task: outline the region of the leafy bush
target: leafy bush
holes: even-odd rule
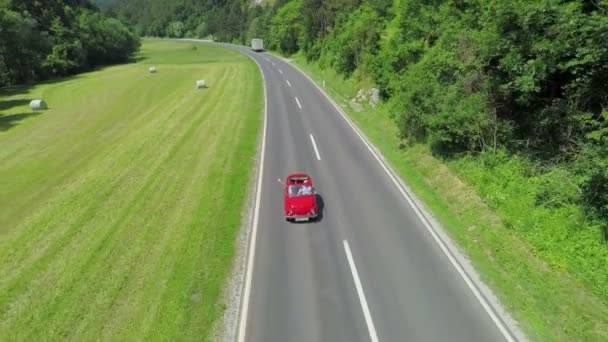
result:
[[[546,173],[538,177],[538,189],[535,195],[535,206],[549,208],[557,208],[576,205],[580,203],[583,192],[573,174],[565,168],[556,167],[551,169]]]
[[[600,271],[608,260],[608,249],[602,241],[599,228],[600,221],[589,220],[580,204],[586,190],[577,184],[578,178],[565,168],[550,168],[547,172],[545,167],[528,159],[511,154],[502,148],[494,152],[484,152],[476,156],[468,156],[451,161],[449,165],[468,183],[473,185],[493,209],[497,212],[508,227],[526,238],[538,256],[554,268],[564,270],[578,277],[596,294],[604,299],[608,298],[608,275]],[[607,177],[603,175],[594,179],[595,190],[589,193],[603,194],[594,199],[601,209],[604,203]]]

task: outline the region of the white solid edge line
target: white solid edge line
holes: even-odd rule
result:
[[[291,82],[290,84],[289,80],[286,80],[287,85],[290,87],[291,87]]]
[[[310,138],[316,155],[316,158],[320,161],[321,159],[316,143],[314,138],[312,134],[310,134]]]
[[[298,105],[299,109],[302,109],[302,107],[298,98],[296,97],[295,96],[295,100],[297,103],[297,107]]]
[[[368,328],[369,335],[372,342],[378,342],[377,334],[365,296],[362,285],[360,280],[352,254],[347,240],[343,240],[343,244],[355,285],[361,305],[366,323]]]
[[[504,324],[498,317],[489,304],[474,284],[470,277],[464,270],[434,229],[428,222],[425,216],[403,188],[393,174],[367,141],[359,130],[351,121],[342,110],[313,79],[298,67],[292,64],[292,66],[304,76],[322,93],[338,112],[364,144],[385,171],[393,183],[402,195],[408,202],[425,227],[459,274],[487,313],[501,332],[507,341],[512,342],[516,341]]]
[[[264,124],[262,136],[262,141],[260,162],[260,166],[257,185],[252,230],[248,250],[247,266],[242,300],[241,305],[240,317],[238,323],[239,327],[237,341],[240,342],[245,342],[249,302],[250,296],[253,271],[255,254],[255,247],[256,243],[259,218],[259,214],[263,176],[265,155],[265,151],[267,128],[268,105],[266,81],[263,70],[257,60],[251,55],[244,53],[256,62],[262,75],[264,94]]]

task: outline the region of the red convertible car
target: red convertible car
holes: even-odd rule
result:
[[[289,174],[284,185],[284,213],[287,221],[314,221],[318,216],[318,206],[316,200],[316,195],[311,177],[307,174],[301,173]]]

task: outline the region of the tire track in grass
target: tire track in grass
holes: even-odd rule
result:
[[[38,315],[43,317],[39,321],[64,322],[64,327],[58,331],[68,331],[77,322],[72,319],[53,319],[57,316],[67,312],[68,316],[77,316],[83,318],[78,311],[86,308],[81,305],[69,309],[70,304],[78,302],[73,299],[84,297],[89,289],[81,284],[94,283],[86,278],[97,276],[101,277],[96,284],[105,284],[112,279],[106,279],[105,274],[92,270],[112,264],[112,273],[121,274],[130,274],[119,265],[129,265],[128,261],[136,250],[130,249],[119,255],[111,253],[115,244],[110,243],[122,232],[126,230],[128,224],[124,224],[132,212],[141,210],[149,201],[151,195],[158,194],[159,197],[163,197],[172,184],[168,184],[163,176],[163,171],[172,167],[171,161],[176,159],[185,144],[191,137],[196,128],[202,126],[210,117],[205,115],[200,115],[194,122],[184,124],[189,128],[171,148],[171,152],[145,182],[146,186],[140,190],[138,194],[129,207],[123,210],[121,216],[109,230],[102,241],[90,255],[88,259],[81,267],[72,278],[71,287],[65,290],[71,295],[62,297],[60,301]],[[103,299],[111,298],[113,294],[119,293],[124,283],[128,281],[128,277],[120,278],[115,288],[107,289],[111,293],[105,292]],[[98,263],[99,259],[108,261],[104,263]],[[207,108],[203,108],[203,113],[208,112]],[[212,106],[216,107],[218,103],[214,102]],[[33,332],[33,336],[37,336],[37,332]],[[158,190],[165,188],[162,192]],[[92,310],[99,313],[99,310]]]
[[[170,131],[167,131],[166,137],[169,138],[175,135]],[[39,266],[40,269],[44,267],[48,263],[40,263]],[[61,248],[57,248],[59,253],[61,250]],[[48,259],[51,259],[51,256],[48,256]],[[52,259],[57,259],[53,257],[55,256],[54,254]],[[78,231],[79,230],[75,230],[76,234]],[[183,120],[176,120],[179,121],[185,121]],[[161,146],[162,144],[162,140],[160,144]],[[59,259],[62,259],[60,255]],[[148,148],[150,148],[149,145]],[[112,192],[109,190],[108,190],[108,191]],[[1,306],[4,307],[4,306],[5,305]],[[26,280],[28,279],[23,279]],[[26,284],[21,284],[24,285]],[[156,151],[155,153],[157,153]]]

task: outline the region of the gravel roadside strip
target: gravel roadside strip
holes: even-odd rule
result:
[[[243,285],[245,277],[249,243],[254,215],[256,194],[257,190],[256,185],[258,180],[260,169],[262,141],[263,137],[263,127],[261,127],[257,143],[257,151],[255,167],[250,177],[248,188],[250,189],[241,216],[241,226],[235,242],[235,254],[231,271],[224,288],[223,298],[221,304],[224,308],[224,313],[221,319],[215,322],[213,330],[210,336],[210,341],[232,342],[236,340],[236,336],[242,297]]]

